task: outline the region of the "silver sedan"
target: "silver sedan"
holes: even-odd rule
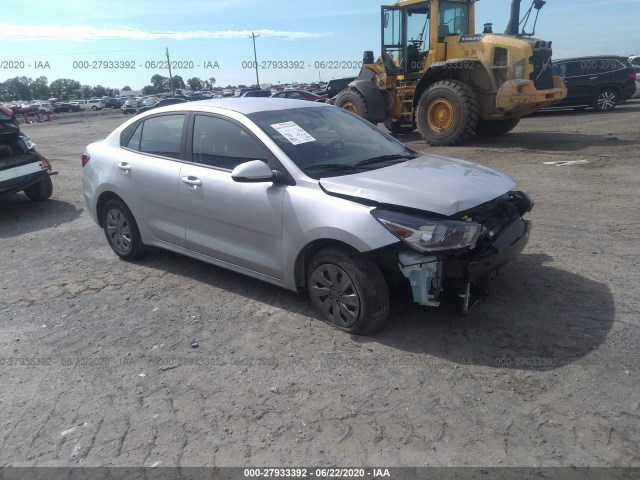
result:
[[[276,99],[240,98],[201,101],[158,108],[129,120],[103,140],[89,145],[82,157],[84,194],[90,215],[102,227],[111,248],[121,259],[134,260],[143,254],[146,245],[164,248],[296,291],[306,290],[324,320],[351,334],[369,334],[381,328],[389,314],[389,284],[409,289],[416,304],[437,307],[444,291],[456,292],[463,312],[486,292],[489,277],[526,246],[531,225],[521,217],[533,207],[526,193],[512,190],[516,182],[499,172],[474,163],[419,153],[410,149],[367,122],[343,110],[325,104]]]

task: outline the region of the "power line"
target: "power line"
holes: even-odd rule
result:
[[[256,73],[256,75],[257,87],[260,88],[259,76],[258,71],[258,66],[256,48],[255,42],[255,38],[257,38],[261,35],[256,36],[253,31],[250,37],[253,41],[254,57],[254,62]]]

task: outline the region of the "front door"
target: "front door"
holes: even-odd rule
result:
[[[234,167],[249,160],[268,160],[270,155],[267,149],[239,123],[219,116],[195,114],[193,120],[188,150],[188,162],[183,165],[180,174],[182,207],[186,224],[186,237],[188,248],[196,252],[279,279],[283,279],[283,197],[286,186],[270,183],[237,183],[230,177]]]

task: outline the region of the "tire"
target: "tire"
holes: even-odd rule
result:
[[[47,175],[46,178],[24,190],[24,192],[31,201],[37,202],[41,202],[46,200],[50,198],[53,192],[53,188],[52,181],[49,175]]]
[[[475,94],[467,83],[456,80],[444,80],[435,83],[425,90],[418,101],[416,114],[418,128],[425,141],[431,145],[438,146],[449,146],[459,144],[472,136],[475,132],[479,116],[479,108]]]
[[[389,314],[389,294],[387,284],[381,272],[375,264],[358,253],[339,248],[330,247],[319,252],[311,261],[308,268],[307,285],[312,302],[324,320],[339,329],[351,334],[368,335],[378,331],[385,323]]]
[[[94,111],[97,111],[98,109],[95,105],[90,108]]]
[[[592,105],[595,111],[601,112],[605,112],[612,111],[615,107],[618,101],[618,93],[608,87],[599,91],[594,97]]]
[[[368,106],[365,97],[358,91],[354,89],[346,89],[339,94],[336,99],[335,105],[357,115],[365,120],[369,121]]]
[[[476,129],[476,134],[483,136],[496,136],[503,135],[511,131],[519,122],[521,118],[514,118],[512,119],[499,120],[491,121],[485,121],[479,120]]]
[[[402,126],[404,127],[399,126],[398,122],[390,121],[392,120],[388,119],[384,121],[385,128],[386,127],[392,135],[400,135],[407,134],[413,132],[416,128],[415,124],[411,127]]]
[[[102,222],[104,233],[111,248],[121,259],[129,261],[135,260],[143,255],[144,249],[137,224],[129,208],[119,199],[114,198],[106,202],[102,210]]]

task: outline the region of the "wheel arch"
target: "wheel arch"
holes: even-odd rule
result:
[[[308,266],[315,255],[322,250],[329,247],[334,247],[344,249],[354,254],[360,254],[359,250],[353,246],[343,241],[329,238],[320,238],[310,242],[299,251],[294,264],[294,275],[296,288],[300,291],[306,289]]]
[[[96,216],[98,224],[101,228],[104,227],[103,222],[103,218],[102,211],[106,202],[112,199],[117,199],[121,201],[131,210],[129,206],[121,197],[112,191],[105,191],[100,194],[96,203]]]
[[[416,107],[417,103],[421,96],[428,87],[434,83],[443,80],[459,80],[468,84],[475,90],[479,87],[487,90],[492,88],[492,82],[479,59],[456,59],[447,61],[433,62],[417,83],[413,99],[413,106]]]

